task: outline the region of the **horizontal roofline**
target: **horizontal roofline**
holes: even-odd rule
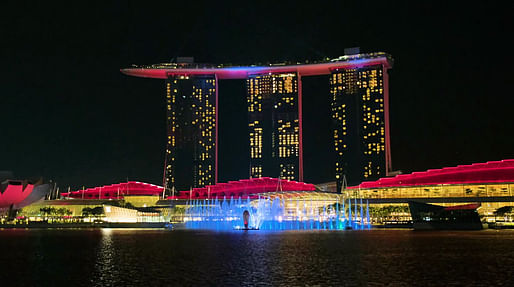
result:
[[[166,63],[143,66],[138,66],[119,70],[125,74],[131,76],[147,78],[167,79],[171,76],[177,76],[181,75],[188,76],[216,76],[220,79],[244,79],[252,75],[271,73],[296,73],[302,76],[310,76],[330,74],[332,70],[343,69],[347,69],[378,65],[382,65],[388,69],[392,67],[393,61],[392,57],[388,54],[381,52],[376,53],[349,55],[314,63],[284,63],[264,65],[237,66],[182,63]]]
[[[401,174],[394,177],[387,177],[381,178],[375,181],[366,181],[356,186],[346,187],[349,189],[374,189],[419,186],[429,186],[455,184],[481,184],[504,183],[509,183],[514,182],[514,159],[506,159],[499,161],[491,161],[483,163],[476,163],[468,165],[460,165],[453,167],[447,167],[439,169],[432,169],[422,172],[415,172],[408,174]]]

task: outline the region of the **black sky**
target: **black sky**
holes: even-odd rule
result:
[[[165,62],[177,56],[194,56],[198,62],[248,64],[288,60],[301,61],[341,56],[345,47],[360,46],[363,52],[384,51],[393,55],[396,63],[390,73],[392,158],[394,168],[406,172],[514,157],[513,45],[512,3],[474,4],[418,3],[390,1],[322,2],[281,1],[256,4],[242,1],[235,5],[224,5],[215,0],[203,5],[196,1],[168,2],[148,5],[142,1],[112,2],[83,2],[69,1],[65,4],[45,2],[2,4],[0,11],[2,70],[0,90],[0,170],[11,170],[20,178],[40,175],[72,188],[112,183],[131,179],[161,184],[165,134],[164,81],[134,78],[120,74],[119,69],[130,65]],[[221,180],[233,180],[247,175],[244,81],[220,82],[220,172]],[[317,183],[332,178],[330,131],[325,117],[328,110],[326,78],[318,77],[304,80],[305,116],[306,180]]]

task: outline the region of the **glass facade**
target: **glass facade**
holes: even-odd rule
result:
[[[416,186],[408,186],[381,188],[357,189],[358,188],[347,189],[346,192],[349,197],[369,199],[393,199],[410,198],[414,199],[419,198],[431,198],[435,200],[432,203],[443,205],[459,205],[469,203],[473,203],[478,201],[482,202],[482,208],[478,211],[482,214],[489,216],[493,215],[494,211],[499,208],[505,206],[514,206],[514,203],[508,201],[513,198],[500,201],[499,198],[514,197],[514,183],[489,183],[487,184],[449,184]],[[457,200],[450,198],[459,198],[458,202]],[[487,200],[483,200],[483,198],[491,198]],[[441,198],[449,198],[443,200]],[[469,197],[469,201],[465,200]]]
[[[359,194],[364,198],[423,198],[454,197],[495,197],[514,196],[514,184],[506,183],[493,183],[489,184],[459,184],[416,186],[410,186],[368,189],[346,189],[356,195]]]
[[[249,125],[250,155],[250,178],[268,176],[291,180],[299,180],[299,140],[300,136],[298,106],[298,76],[294,73],[281,73],[279,74],[262,74],[249,76],[247,80],[247,96]]]
[[[358,184],[363,181],[375,180],[386,175],[386,125],[385,106],[384,69],[381,65],[358,68],[338,69],[332,71],[330,78],[331,110],[333,125],[333,134],[336,159],[335,165],[338,190],[342,187],[344,179],[351,185]]]
[[[214,76],[199,76],[193,77],[176,75],[167,79],[166,86],[167,132],[167,138],[164,181],[165,189],[187,190],[192,188],[215,184],[216,152],[216,80]]]

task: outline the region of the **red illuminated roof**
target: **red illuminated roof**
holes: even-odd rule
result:
[[[237,181],[230,181],[227,183],[218,183],[218,184],[190,190],[177,192],[177,195],[168,197],[168,199],[198,199],[232,197],[230,196],[248,198],[246,197],[254,198],[263,193],[282,191],[284,192],[293,191],[315,191],[315,185],[300,182],[285,180],[279,180],[275,178],[262,177],[262,178],[245,179]],[[162,195],[163,187],[151,184],[133,181],[128,182],[103,186],[74,191],[67,193],[62,193],[62,196],[70,198],[87,199],[122,199],[127,195]]]
[[[279,64],[264,66],[235,66],[229,67],[217,66],[195,66],[195,64],[185,65],[170,63],[139,68],[128,68],[119,70],[123,73],[130,76],[165,79],[172,75],[215,75],[220,79],[244,79],[253,74],[274,73],[289,73],[293,72],[303,76],[308,76],[330,74],[331,70],[354,68],[377,65],[383,65],[387,68],[391,68],[391,59],[389,55],[379,52],[380,53],[362,54],[351,56],[344,56],[327,62],[308,64],[284,65]]]
[[[315,191],[315,185],[301,182],[285,180],[280,180],[276,178],[263,177],[259,178],[245,179],[237,181],[230,181],[227,183],[218,183],[218,184],[201,188],[195,188],[190,191],[189,190],[179,192],[178,196],[172,197],[168,197],[168,199],[192,199],[223,198],[223,197],[230,198],[230,197],[255,198],[260,194],[274,192],[311,191]]]
[[[130,181],[124,183],[114,184],[98,187],[84,189],[61,194],[62,196],[72,198],[95,199],[123,199],[125,195],[158,195],[162,194],[163,187],[147,183],[140,182],[134,181]]]
[[[474,184],[487,183],[510,182],[514,182],[514,159],[510,159],[499,161],[492,161],[484,163],[477,163],[469,165],[461,165],[454,167],[448,167],[440,169],[433,169],[422,172],[416,172],[409,174],[403,174],[388,178],[382,178],[376,181],[364,182],[357,186],[349,187],[350,188],[381,188],[390,187],[415,186],[449,184]]]

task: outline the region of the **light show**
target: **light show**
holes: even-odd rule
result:
[[[184,218],[186,228],[195,229],[230,230],[334,230],[357,229],[370,229],[369,207],[366,201],[364,207],[362,199],[353,199],[353,212],[352,208],[352,199],[345,200],[338,197],[331,201],[308,198],[292,197],[287,199],[279,197],[259,197],[255,200],[238,198],[206,200],[193,200],[188,202]]]

